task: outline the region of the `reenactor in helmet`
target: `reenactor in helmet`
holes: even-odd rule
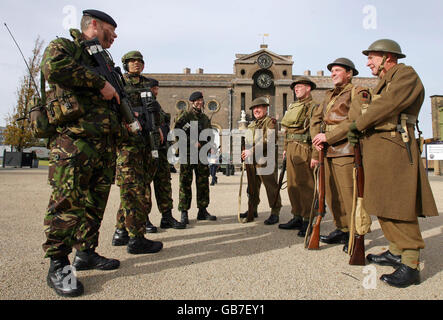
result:
[[[313,159],[318,159],[318,151],[326,147],[325,166],[326,203],[334,218],[336,229],[327,236],[321,235],[320,241],[330,244],[345,244],[343,250],[347,252],[349,236],[350,219],[352,210],[353,196],[353,179],[354,149],[347,140],[347,133],[350,123],[361,113],[362,105],[369,103],[370,95],[368,89],[352,85],[352,79],[358,72],[352,61],[346,58],[338,58],[327,66],[334,84],[334,88],[327,91],[324,101],[315,110],[312,118],[310,131],[313,145],[316,149],[313,153]]]
[[[144,139],[138,135],[132,135],[120,141],[117,152],[117,171],[116,176],[117,184],[120,188],[120,197],[121,201],[117,216],[116,230],[112,240],[112,245],[117,246],[127,245],[127,252],[133,254],[154,253],[160,251],[163,246],[161,242],[148,240],[144,236],[148,219],[148,215],[152,207],[150,183],[152,182],[157,167],[152,155],[151,150],[152,146]],[[130,51],[122,57],[123,68],[126,72],[124,78],[126,82],[125,89],[134,111],[138,108],[146,108],[145,103],[142,98],[143,94],[150,93],[150,80],[140,74],[144,68],[144,62],[142,54],[138,51]]]
[[[284,224],[280,224],[278,228],[285,229],[299,229],[298,236],[304,237],[307,229],[314,192],[314,180],[312,168],[316,166],[317,160],[311,159],[312,147],[310,132],[310,120],[315,109],[318,105],[313,100],[310,92],[316,88],[316,84],[306,77],[301,76],[296,78],[291,87],[297,97],[297,101],[290,104],[281,122],[282,126],[285,127],[285,133],[283,157],[286,157],[287,181],[287,188],[294,218]]]
[[[419,253],[425,246],[418,224],[417,216],[438,216],[435,201],[421,159],[421,149],[415,138],[414,130],[424,98],[424,87],[419,77],[413,68],[402,63],[398,63],[398,59],[406,58],[397,42],[387,39],[374,41],[363,53],[367,58],[367,65],[371,70],[372,74],[380,79],[373,91],[372,101],[363,114],[350,124],[348,138],[354,144],[360,139],[363,152],[363,164],[365,177],[363,206],[368,213],[377,217],[385,237],[389,242],[389,249],[379,255],[369,254],[367,260],[376,264],[393,266],[396,270],[391,274],[383,274],[380,279],[390,285],[397,287],[406,287],[420,282],[419,271]]]
[[[117,36],[115,32],[117,25],[113,18],[103,12],[96,10],[84,10],[81,22],[81,30],[70,29],[71,40],[64,38],[58,38],[50,42],[43,55],[41,66],[43,75],[50,85],[60,92],[59,103],[66,103],[60,97],[69,97],[71,105],[82,105],[84,112],[78,114],[77,118],[66,120],[57,125],[57,132],[50,140],[51,147],[48,180],[52,188],[52,192],[44,220],[46,240],[43,246],[46,258],[50,258],[50,265],[47,280],[48,285],[60,295],[70,297],[82,295],[84,291],[82,283],[76,279],[75,273],[69,269],[70,263],[68,257],[74,246],[76,253],[72,266],[78,270],[87,270],[91,269],[108,270],[119,268],[119,260],[106,258],[95,252],[99,238],[99,231],[115,172],[115,155],[116,137],[122,134],[125,128],[121,124],[119,115],[110,105],[110,100],[115,99],[119,100],[119,96],[115,88],[100,75],[92,71],[94,64],[85,47],[81,45],[83,40],[97,38],[104,49],[109,49]],[[105,54],[105,58],[110,66],[114,65],[112,59]]]
[[[179,190],[179,203],[178,208],[181,212],[181,223],[189,224],[188,210],[190,209],[192,197],[192,190],[191,190],[193,175],[194,171],[196,178],[197,200],[197,205],[198,209],[197,220],[216,220],[216,216],[210,214],[207,210],[210,201],[209,194],[209,167],[207,161],[207,155],[199,157],[201,148],[211,141],[213,142],[213,137],[208,138],[208,140],[200,140],[200,134],[203,130],[212,128],[211,121],[203,112],[204,104],[204,98],[202,92],[196,91],[190,95],[189,100],[192,106],[190,109],[178,114],[175,120],[174,129],[182,129],[186,134],[187,140],[186,163],[180,163]],[[199,137],[192,137],[191,131],[193,123],[197,123],[196,131]],[[191,156],[192,149],[195,149],[198,158],[195,164]]]
[[[265,97],[260,97],[253,100],[250,107],[255,118],[256,119],[249,124],[248,129],[251,134],[248,140],[248,134],[245,149],[246,150],[242,151],[241,158],[246,161],[246,170],[250,170],[248,174],[248,207],[254,210],[254,217],[258,217],[257,208],[260,202],[260,187],[263,182],[267,194],[269,207],[271,208],[271,215],[263,222],[267,225],[271,225],[279,222],[279,216],[282,205],[280,195],[280,190],[278,184],[278,167],[277,162],[278,158],[277,145],[278,140],[276,119],[272,118],[267,115],[269,104],[269,99]],[[275,158],[270,159],[272,163],[266,162],[267,154],[271,151],[270,148],[274,148]],[[241,218],[247,218],[247,212],[240,214]],[[266,170],[272,172],[264,174]]]

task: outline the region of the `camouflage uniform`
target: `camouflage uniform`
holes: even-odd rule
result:
[[[167,141],[167,135],[169,131],[170,123],[170,114],[165,112],[161,108],[160,113],[160,127],[163,133],[164,141],[160,147],[159,152],[158,166],[153,181],[155,194],[158,210],[163,214],[172,210],[173,206],[170,166],[167,155],[167,151],[169,145]]]
[[[123,130],[118,113],[102,98],[99,90],[104,87],[106,80],[85,67],[94,67],[94,61],[79,43],[83,40],[80,30],[72,29],[70,31],[73,41],[63,38],[54,39],[45,50],[41,64],[42,72],[50,85],[62,88],[68,93],[75,94],[79,103],[85,108],[85,113],[76,119],[57,127],[57,134],[51,138],[51,146],[48,181],[52,188],[52,192],[44,221],[46,240],[43,247],[47,257],[66,257],[74,247],[78,250],[94,249],[98,244],[99,230],[111,186],[114,180],[116,138]],[[113,64],[110,57],[108,63]]]
[[[117,184],[120,188],[121,203],[117,215],[116,229],[127,229],[130,237],[135,237],[144,236],[147,217],[152,207],[150,182],[151,183],[157,169],[157,161],[152,158],[150,146],[146,144],[140,136],[129,136],[118,146],[117,159]],[[133,107],[140,107],[142,104],[140,92],[149,90],[150,84],[148,79],[139,75],[124,74],[126,84],[125,89]]]
[[[192,173],[195,172],[196,177],[197,199],[197,207],[200,209],[207,208],[209,204],[209,165],[198,162],[197,164],[191,164],[190,153],[191,155],[190,140],[190,131],[183,128],[188,124],[191,124],[191,121],[198,121],[198,134],[205,129],[211,128],[211,123],[209,118],[202,112],[196,112],[193,108],[183,112],[177,116],[174,128],[177,129],[185,129],[187,136],[187,164],[180,164],[179,193],[179,204],[178,209],[181,211],[188,211],[191,205],[192,195],[191,187],[193,178]],[[198,149],[199,153],[201,148],[207,141],[199,141],[200,145]]]

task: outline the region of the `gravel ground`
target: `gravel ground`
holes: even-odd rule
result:
[[[119,269],[111,271],[80,271],[76,274],[85,287],[85,294],[77,299],[102,300],[106,299],[209,300],[250,300],[338,299],[357,300],[442,299],[443,272],[442,237],[443,225],[443,177],[429,176],[440,217],[418,219],[427,248],[421,251],[422,284],[404,289],[397,289],[384,284],[378,279],[382,274],[394,272],[391,267],[373,266],[349,266],[347,256],[342,251],[342,245],[322,245],[318,251],[308,251],[303,248],[303,239],[296,236],[297,231],[280,230],[277,225],[267,226],[262,223],[270,215],[264,187],[261,191],[262,202],[259,206],[259,217],[253,223],[239,224],[236,217],[240,174],[225,176],[219,173],[217,185],[211,187],[211,202],[207,211],[217,216],[217,221],[196,221],[197,211],[194,198],[189,214],[191,223],[185,230],[159,229],[159,233],[146,235],[149,239],[162,241],[165,247],[159,253],[147,255],[131,255],[126,252],[126,247],[112,247],[111,243],[119,201],[119,188],[113,185],[100,232],[100,242],[97,252],[105,256],[119,259],[122,263]],[[43,229],[43,217],[50,193],[50,187],[46,184],[47,168],[42,167],[37,169],[22,169],[10,168],[0,169],[0,300],[39,299],[47,300],[60,299],[46,283],[49,260],[43,258],[42,244],[45,240]],[[371,233],[365,237],[366,253],[379,253],[387,249],[387,242],[384,238],[378,222],[374,219]],[[283,206],[280,217],[280,223],[287,222],[291,217],[288,195],[285,189],[281,192]],[[334,230],[331,214],[327,214],[321,225],[322,235]],[[178,174],[172,174],[174,206],[178,205]],[[160,215],[154,203],[151,219],[154,225],[160,226]],[[242,211],[247,209],[245,186],[243,186]],[[179,219],[179,213],[175,208],[174,216]]]

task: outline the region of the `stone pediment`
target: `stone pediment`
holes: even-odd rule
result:
[[[271,51],[266,48],[263,48],[258,51],[250,54],[236,54],[236,60],[233,62],[236,64],[251,64],[256,62],[258,57],[263,54],[266,54],[270,56],[275,64],[287,64],[291,65],[293,64],[292,57],[291,55],[280,55],[275,53]]]

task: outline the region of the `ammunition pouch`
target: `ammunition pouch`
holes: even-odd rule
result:
[[[57,86],[54,91],[54,89],[50,90],[47,94],[48,102],[46,106],[49,123],[58,126],[77,120],[85,114],[85,109],[74,94],[70,91],[64,90]]]
[[[29,118],[31,125],[31,130],[34,137],[39,138],[49,138],[56,133],[56,126],[49,123],[47,111],[45,107],[42,103],[40,99],[35,98],[28,106],[29,110]]]
[[[285,114],[281,121],[281,124],[286,127],[295,128],[301,128],[304,126],[306,118],[306,108],[304,104],[298,103],[294,103],[289,106],[288,110]]]

